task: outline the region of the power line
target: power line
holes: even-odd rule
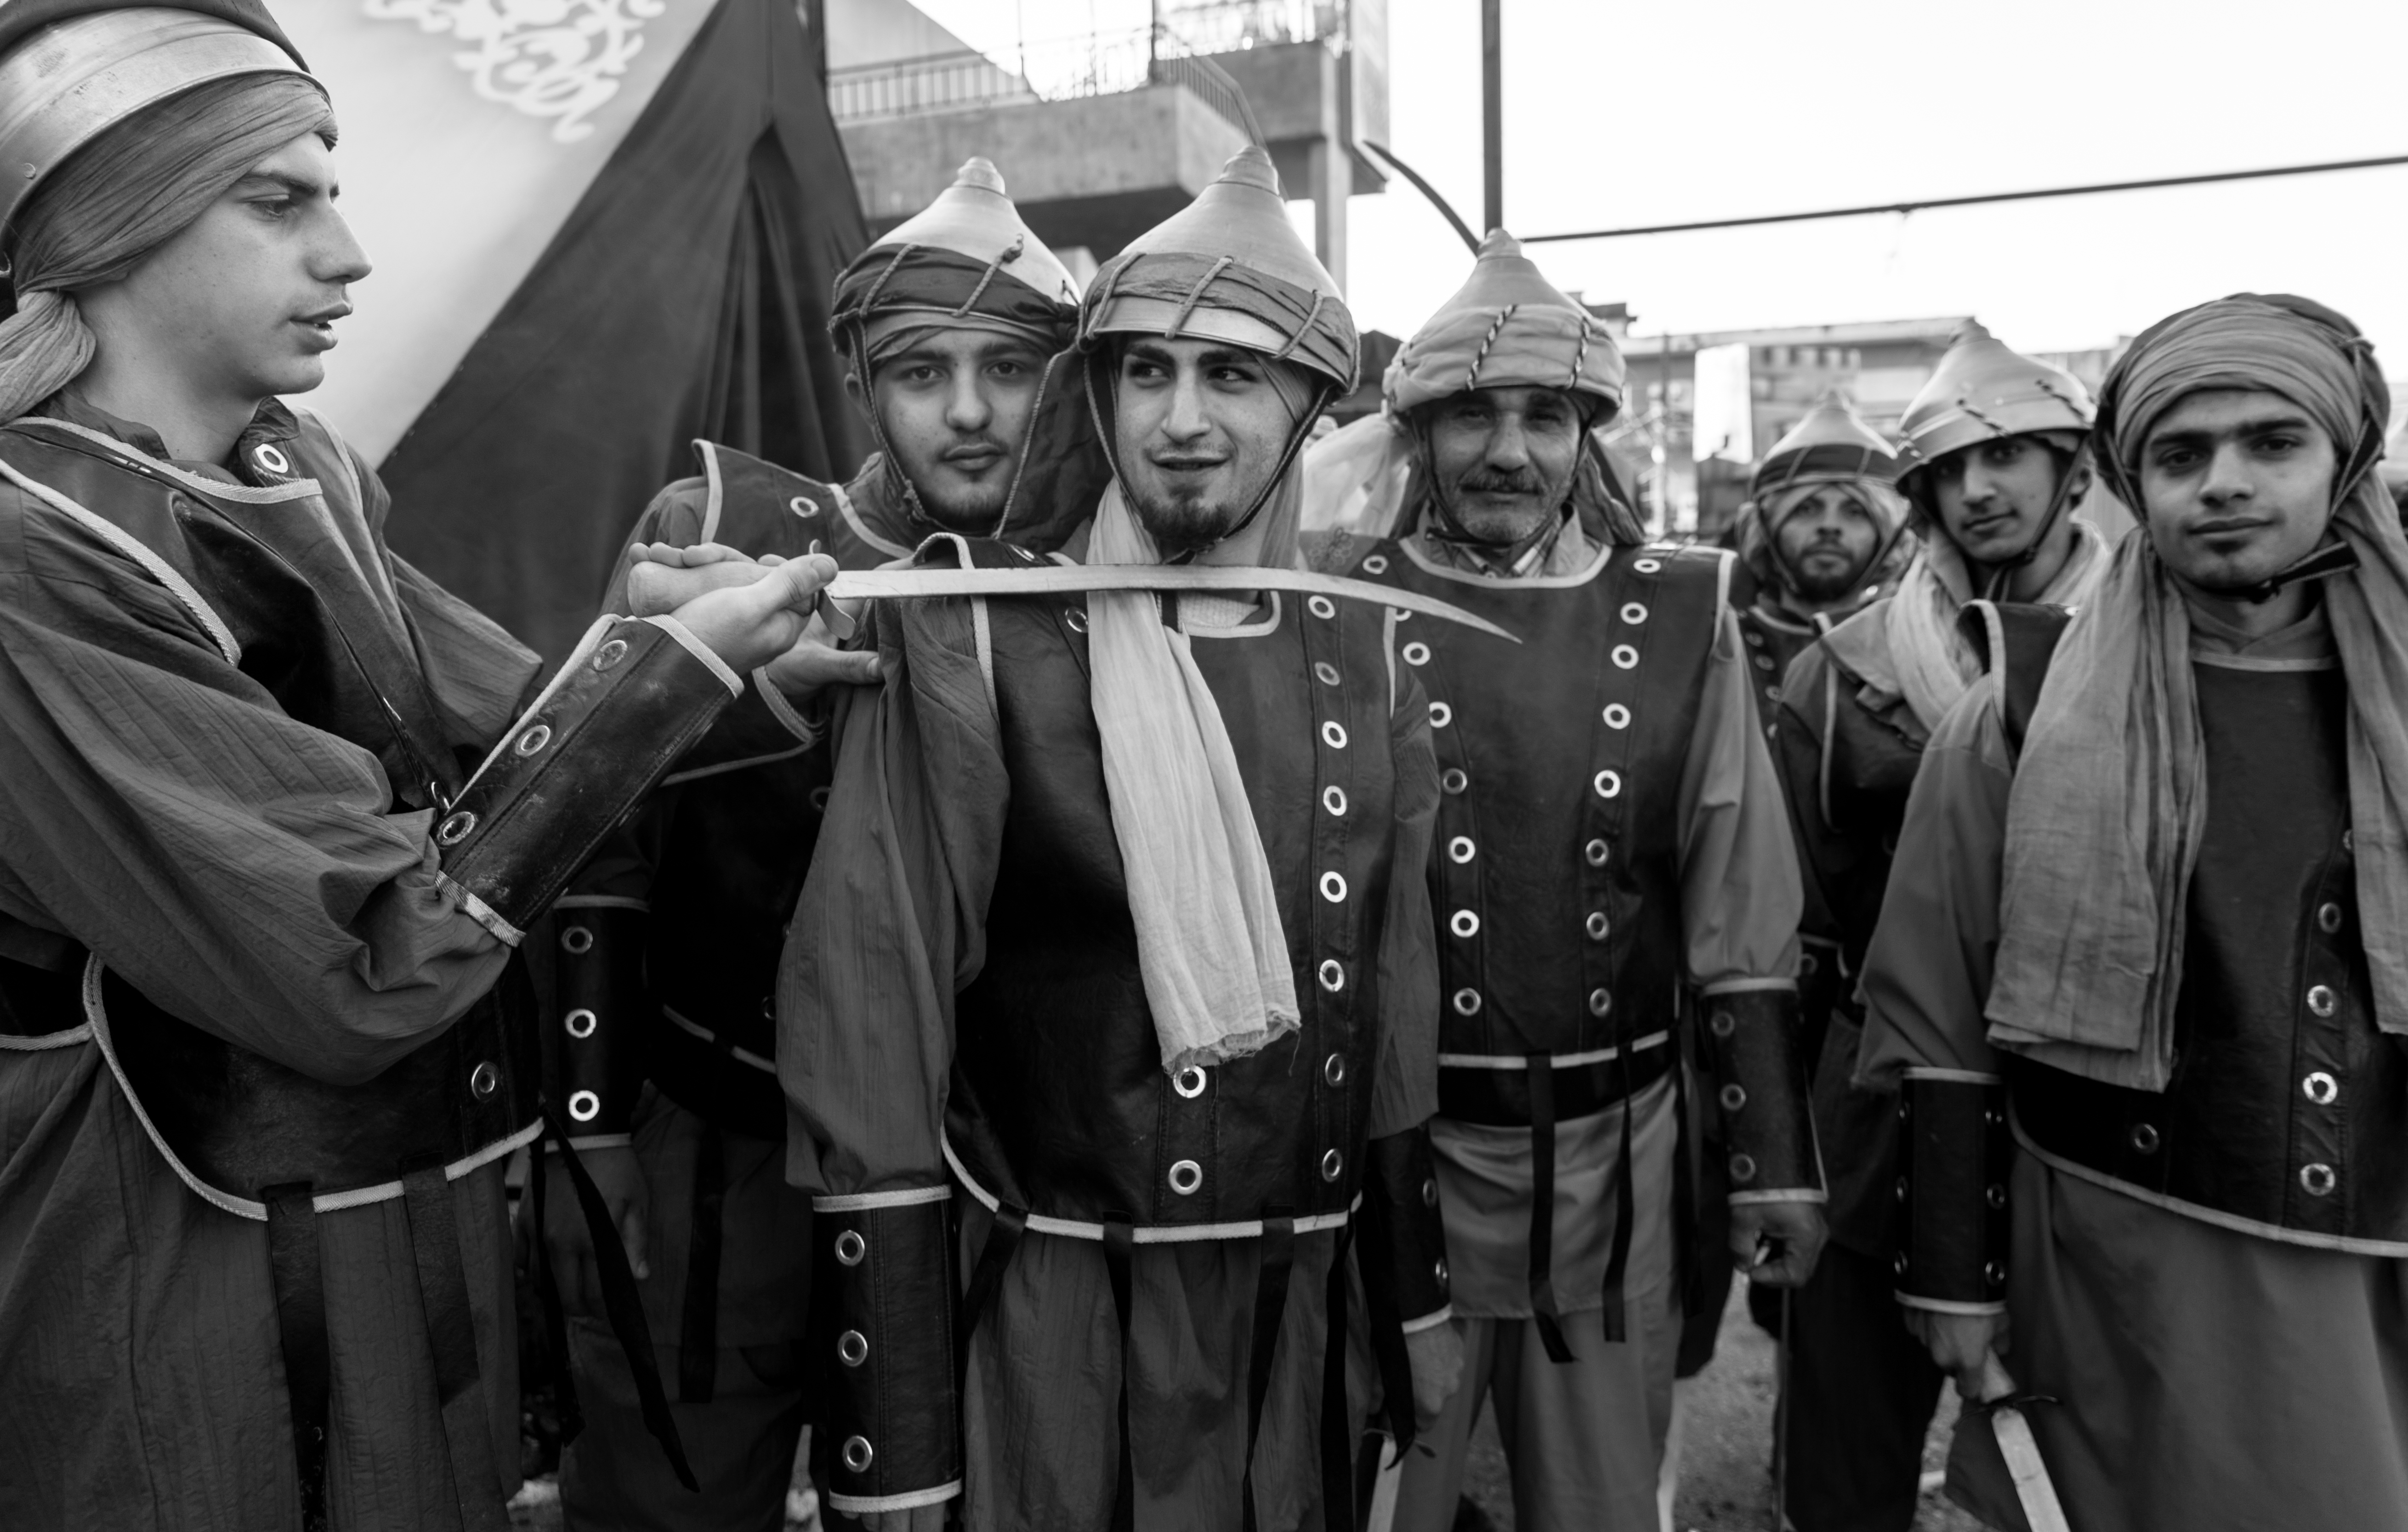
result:
[[[1841,208],[1577,232],[1522,236],[1523,243],[1598,239],[1774,224],[1884,214],[1906,214],[1921,210],[2276,178],[2408,165],[2408,154],[2196,175],[1860,206]]]

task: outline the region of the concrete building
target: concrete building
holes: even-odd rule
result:
[[[972,153],[996,162],[1029,225],[1082,273],[1188,202],[1250,138],[1269,150],[1290,199],[1313,201],[1316,252],[1342,284],[1346,274],[1346,197],[1384,191],[1384,177],[1360,143],[1385,141],[1387,121],[1386,0],[1155,0],[1149,26],[977,50],[903,0],[825,0],[830,98],[873,233],[889,229],[927,204]]]

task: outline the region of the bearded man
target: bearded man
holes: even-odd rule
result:
[[[810,1283],[810,1199],[785,1182],[785,1106],[776,1080],[775,972],[828,799],[829,758],[794,698],[813,682],[877,680],[876,655],[855,654],[845,670],[808,680],[771,666],[560,901],[559,1011],[581,1095],[571,1101],[582,1150],[638,1272],[663,1372],[677,1379],[675,1412],[703,1490],[698,1500],[651,1450],[623,1355],[609,1333],[583,1223],[564,1207],[552,1221],[553,1257],[570,1272],[571,1351],[589,1429],[562,1459],[563,1511],[571,1527],[781,1526],[797,1438],[810,1411],[804,1343]],[[716,544],[756,559],[827,551],[847,569],[905,559],[929,535],[1004,536],[1040,552],[1082,537],[1102,478],[1079,371],[1067,354],[1078,316],[1070,276],[1018,217],[992,164],[974,158],[929,208],[872,245],[837,279],[832,336],[851,365],[846,388],[882,446],[849,485],[825,484],[713,443],[696,443],[704,474],[668,486],[638,522],[630,546]],[[625,609],[625,571],[604,606]]]
[[[1811,1270],[1821,1238],[1820,1187],[1795,1040],[1797,872],[1770,759],[1753,715],[1726,553],[1643,546],[1636,516],[1612,492],[1592,428],[1619,408],[1624,364],[1612,340],[1500,232],[1484,241],[1470,279],[1399,351],[1384,380],[1386,411],[1327,444],[1360,489],[1353,508],[1319,518],[1360,530],[1326,538],[1314,558],[1412,592],[1440,594],[1520,635],[1521,646],[1415,621],[1399,631],[1398,661],[1426,690],[1442,784],[1433,854],[1422,872],[1441,925],[1439,1112],[1432,1127],[1467,1381],[1430,1434],[1434,1453],[1406,1456],[1397,1525],[1417,1529],[1453,1525],[1468,1443],[1484,1395],[1492,1399],[1512,1470],[1517,1525],[1653,1530],[1684,1304],[1678,1280],[1687,1200],[1679,1031],[1701,1011],[1730,1143],[1729,1243],[1758,1281],[1793,1283]],[[1344,504],[1348,487],[1324,468],[1321,483]]]
[[[1909,508],[1895,487],[1899,465],[1888,442],[1858,415],[1845,395],[1835,391],[1815,406],[1757,465],[1737,530],[1739,557],[1754,586],[1754,597],[1739,614],[1742,637],[1749,650],[1760,722],[1770,730],[1778,710],[1781,681],[1789,666],[1816,637],[1885,593],[1914,547],[1905,531]]]
[[[1423,1125],[1435,1103],[1427,899],[1417,878],[1439,791],[1422,694],[1388,652],[1388,617],[1296,571],[1297,453],[1324,404],[1352,384],[1356,336],[1335,285],[1292,233],[1267,154],[1249,148],[1189,208],[1131,244],[1090,286],[1081,334],[1092,404],[1114,468],[1086,556],[1163,588],[1114,589],[1010,542],[949,537],[925,554],[1068,594],[924,601],[874,609],[870,627],[887,681],[838,702],[831,809],[784,953],[778,1064],[792,1109],[790,1179],[813,1193],[823,1298],[832,1315],[832,1509],[890,1526],[934,1526],[958,1494],[970,1527],[1344,1527],[1364,1383],[1348,1385],[1346,1333],[1359,1258],[1393,1414],[1435,1411],[1458,1364],[1443,1315],[1446,1269]],[[966,1296],[947,1276],[956,1238]]]
[[[1935,1361],[1973,1398],[2026,1387],[2047,1398],[2025,1410],[2071,1523],[2090,1532],[2149,1528],[2408,1527],[2408,1448],[2399,1401],[2408,1365],[2408,541],[2373,470],[2390,407],[2371,347],[2348,320],[2303,297],[2241,294],[2178,313],[2142,333],[2108,377],[2099,405],[2098,454],[2112,489],[2141,514],[2090,599],[2072,614],[2006,608],[1986,614],[1992,668],[1934,735],[1908,809],[1893,885],[1866,967],[1865,1081],[1899,1095],[1907,1146],[1898,1296]],[[1985,1432],[1960,1430],[1951,1488],[1994,1525],[2023,1525]]]
[[[382,485],[327,423],[278,399],[316,387],[366,259],[337,211],[332,107],[265,9],[246,0],[132,9],[70,0],[22,0],[0,9],[0,154],[12,168],[0,214],[16,310],[0,327],[0,1523],[13,1528],[503,1528],[517,1477],[518,1399],[505,1159],[562,1120],[540,1089],[533,1003],[513,950],[580,860],[741,688],[740,675],[789,648],[831,566],[803,559],[646,622],[606,617],[523,711],[537,658],[388,551]],[[619,1317],[641,1325],[621,1266]]]

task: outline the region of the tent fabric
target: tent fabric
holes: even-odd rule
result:
[[[380,467],[395,503],[390,540],[405,557],[552,658],[565,654],[590,620],[635,519],[658,488],[685,472],[694,438],[709,437],[823,480],[847,478],[868,451],[865,433],[842,394],[842,365],[824,339],[832,279],[868,242],[848,165],[791,0],[722,0],[520,287]]]

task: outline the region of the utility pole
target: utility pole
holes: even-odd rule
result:
[[[1484,220],[1481,230],[1483,235],[1504,226],[1501,85],[1501,0],[1482,0],[1482,46],[1484,135]]]

